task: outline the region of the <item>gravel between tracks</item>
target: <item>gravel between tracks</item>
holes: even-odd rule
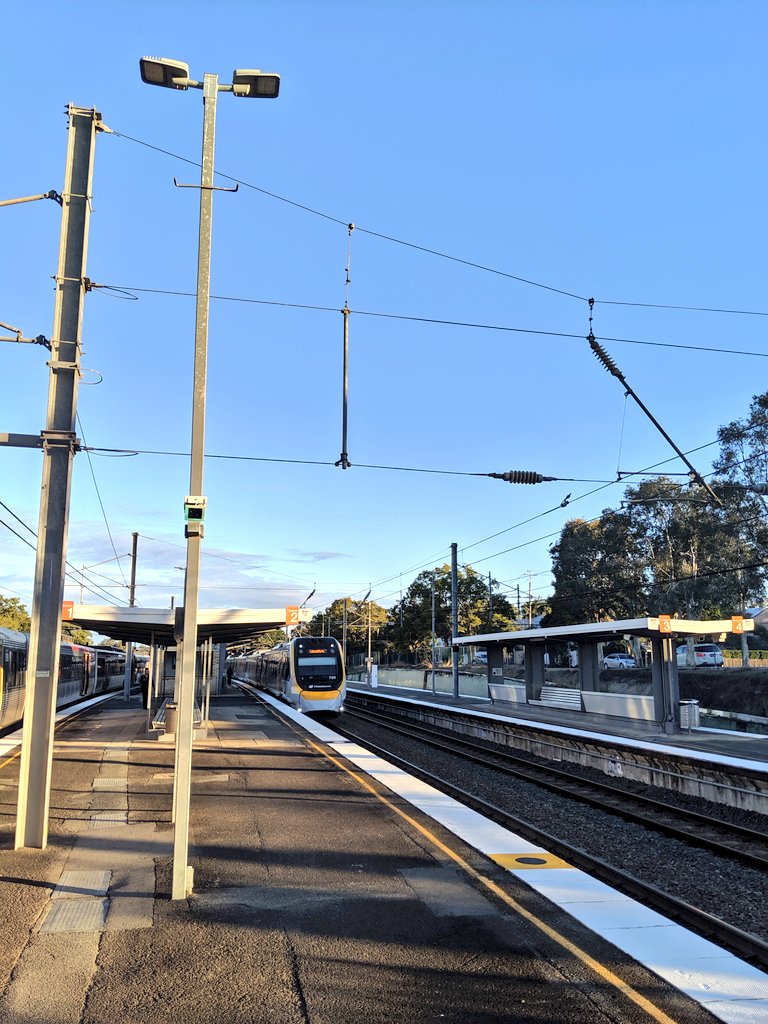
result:
[[[768,886],[765,872],[737,863],[602,812],[573,799],[465,761],[390,732],[385,728],[355,720],[349,715],[344,723],[345,729],[355,733],[363,744],[366,739],[524,820],[593,855],[598,856],[638,878],[712,914],[738,928],[768,941]],[[712,814],[728,822],[766,830],[764,817],[631,782],[618,783],[628,791],[652,796],[670,805]],[[569,768],[574,776],[605,781],[605,775],[573,764]],[[536,763],[548,763],[535,758],[526,758]]]

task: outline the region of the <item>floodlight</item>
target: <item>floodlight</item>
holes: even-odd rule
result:
[[[141,79],[148,84],[186,90],[189,82],[189,67],[186,63],[166,58],[148,57],[141,57],[140,62]]]
[[[232,83],[234,87],[233,91],[235,95],[246,96],[254,98],[276,98],[279,92],[280,76],[275,73],[262,72],[258,69],[238,69],[233,72]]]

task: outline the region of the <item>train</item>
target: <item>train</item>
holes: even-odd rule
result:
[[[90,647],[61,641],[56,706],[60,707],[79,698],[121,688],[124,683],[126,656],[124,651],[110,647]],[[29,635],[0,626],[0,730],[21,722],[23,716],[26,687],[26,676]]]
[[[300,712],[339,714],[343,709],[346,687],[346,676],[342,648],[337,639],[330,637],[295,637],[271,649],[228,659],[226,664],[232,668],[232,678],[250,683],[284,701]]]

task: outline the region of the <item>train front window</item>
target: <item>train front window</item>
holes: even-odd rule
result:
[[[307,689],[318,689],[331,690],[337,687],[342,677],[340,661],[335,650],[329,648],[321,643],[316,646],[300,644],[296,653],[296,668],[297,680],[300,686]]]

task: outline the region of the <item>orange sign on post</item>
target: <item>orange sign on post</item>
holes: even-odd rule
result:
[[[735,634],[739,634],[744,632],[743,625],[743,616],[732,616],[732,632]]]
[[[62,621],[71,621],[73,618],[74,601],[63,601],[62,606]]]
[[[285,610],[286,614],[285,621],[287,626],[295,626],[299,624],[299,606],[287,606]]]
[[[671,616],[667,615],[658,615],[659,629],[659,633],[672,633],[671,620]]]

